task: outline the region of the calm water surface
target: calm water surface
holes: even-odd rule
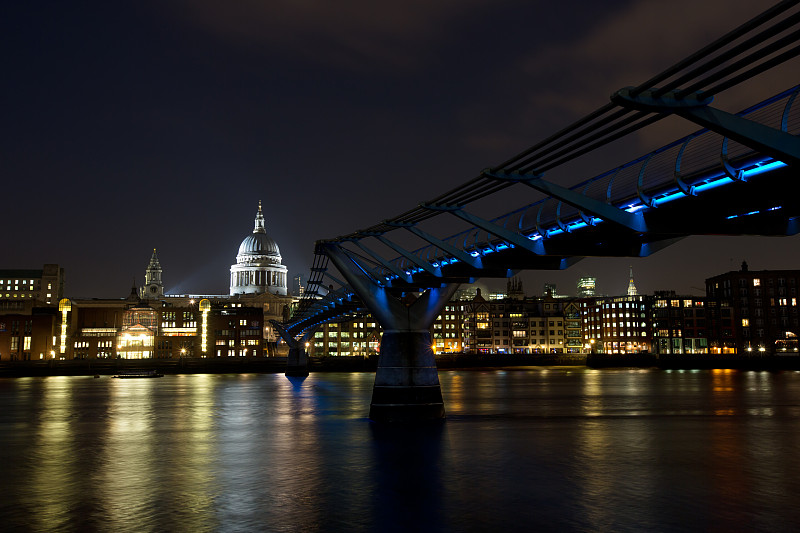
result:
[[[594,370],[579,368],[440,371],[448,418],[445,423],[419,427],[383,427],[367,420],[373,373],[313,374],[305,379],[288,379],[280,374],[166,376],[160,379],[125,380],[72,377],[0,379],[0,529],[19,531],[747,531],[796,531],[800,526],[800,373],[708,371]]]

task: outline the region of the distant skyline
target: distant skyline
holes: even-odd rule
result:
[[[0,168],[3,177],[2,268],[37,268],[55,262],[66,268],[66,296],[125,297],[134,277],[140,286],[153,248],[157,248],[167,292],[225,294],[239,243],[250,232],[259,199],[263,201],[268,234],[277,242],[290,276],[308,273],[316,240],[344,234],[402,212],[473,177],[480,169],[499,163],[608,101],[610,92],[640,82],[774,4],[748,0],[671,1],[668,11],[661,3],[635,0],[540,2],[509,0],[412,0],[398,5],[355,0],[330,4],[321,0],[229,3],[206,0],[146,0],[141,2],[15,3],[4,7],[0,39],[7,51],[0,94],[6,104],[0,137]],[[525,291],[539,294],[544,282],[555,282],[561,292],[573,294],[579,276],[597,276],[599,294],[625,294],[631,264],[640,293],[667,290],[699,295],[705,279],[737,268],[745,259],[753,270],[799,268],[800,237],[783,238],[741,237],[690,237],[646,259],[585,259],[563,272],[522,272]],[[646,131],[577,163],[574,174],[558,178],[569,185],[638,156],[694,129],[678,121],[664,121],[663,127]],[[766,82],[720,96],[717,105],[733,112],[797,83],[798,60],[769,75]],[[481,280],[488,286],[503,288],[506,280]]]

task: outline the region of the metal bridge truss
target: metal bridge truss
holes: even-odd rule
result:
[[[743,235],[787,235],[799,233],[800,200],[796,194],[800,153],[800,105],[795,105],[800,89],[798,85],[734,115],[710,106],[714,97],[800,54],[800,11],[797,0],[778,4],[641,85],[617,90],[608,104],[507,161],[483,171],[466,183],[395,217],[350,234],[318,242],[306,292],[285,330],[295,336],[328,322],[367,312],[350,284],[329,272],[328,261],[332,253],[351,262],[349,267],[378,286],[400,294],[488,277],[506,277],[521,269],[563,269],[585,256],[646,256],[686,236],[702,234]],[[698,131],[625,164],[567,188],[545,179],[547,172],[671,115],[679,116],[703,127]],[[464,208],[520,184],[535,201],[488,220]],[[438,217],[451,216],[469,228],[446,237],[437,236]],[[410,236],[423,246],[415,248],[404,243]]]

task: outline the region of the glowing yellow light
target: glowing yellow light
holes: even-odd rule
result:
[[[211,305],[209,299],[202,299],[199,304],[199,308],[202,314],[201,337],[201,349],[202,353],[206,353],[207,349],[207,340],[208,318],[208,314],[211,309]]]
[[[70,300],[65,298],[59,301],[59,310],[62,314],[62,318],[60,338],[59,353],[65,353],[66,349],[66,343],[68,320],[68,314],[71,309],[71,304]]]

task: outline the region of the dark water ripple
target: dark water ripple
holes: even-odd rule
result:
[[[0,530],[17,531],[212,532],[265,531],[794,531],[800,527],[800,372],[681,372],[554,368],[440,372],[448,415],[445,423],[414,426],[381,426],[367,421],[373,374],[315,374],[303,380],[276,375],[169,376],[155,380],[121,380],[72,377],[0,379]]]

